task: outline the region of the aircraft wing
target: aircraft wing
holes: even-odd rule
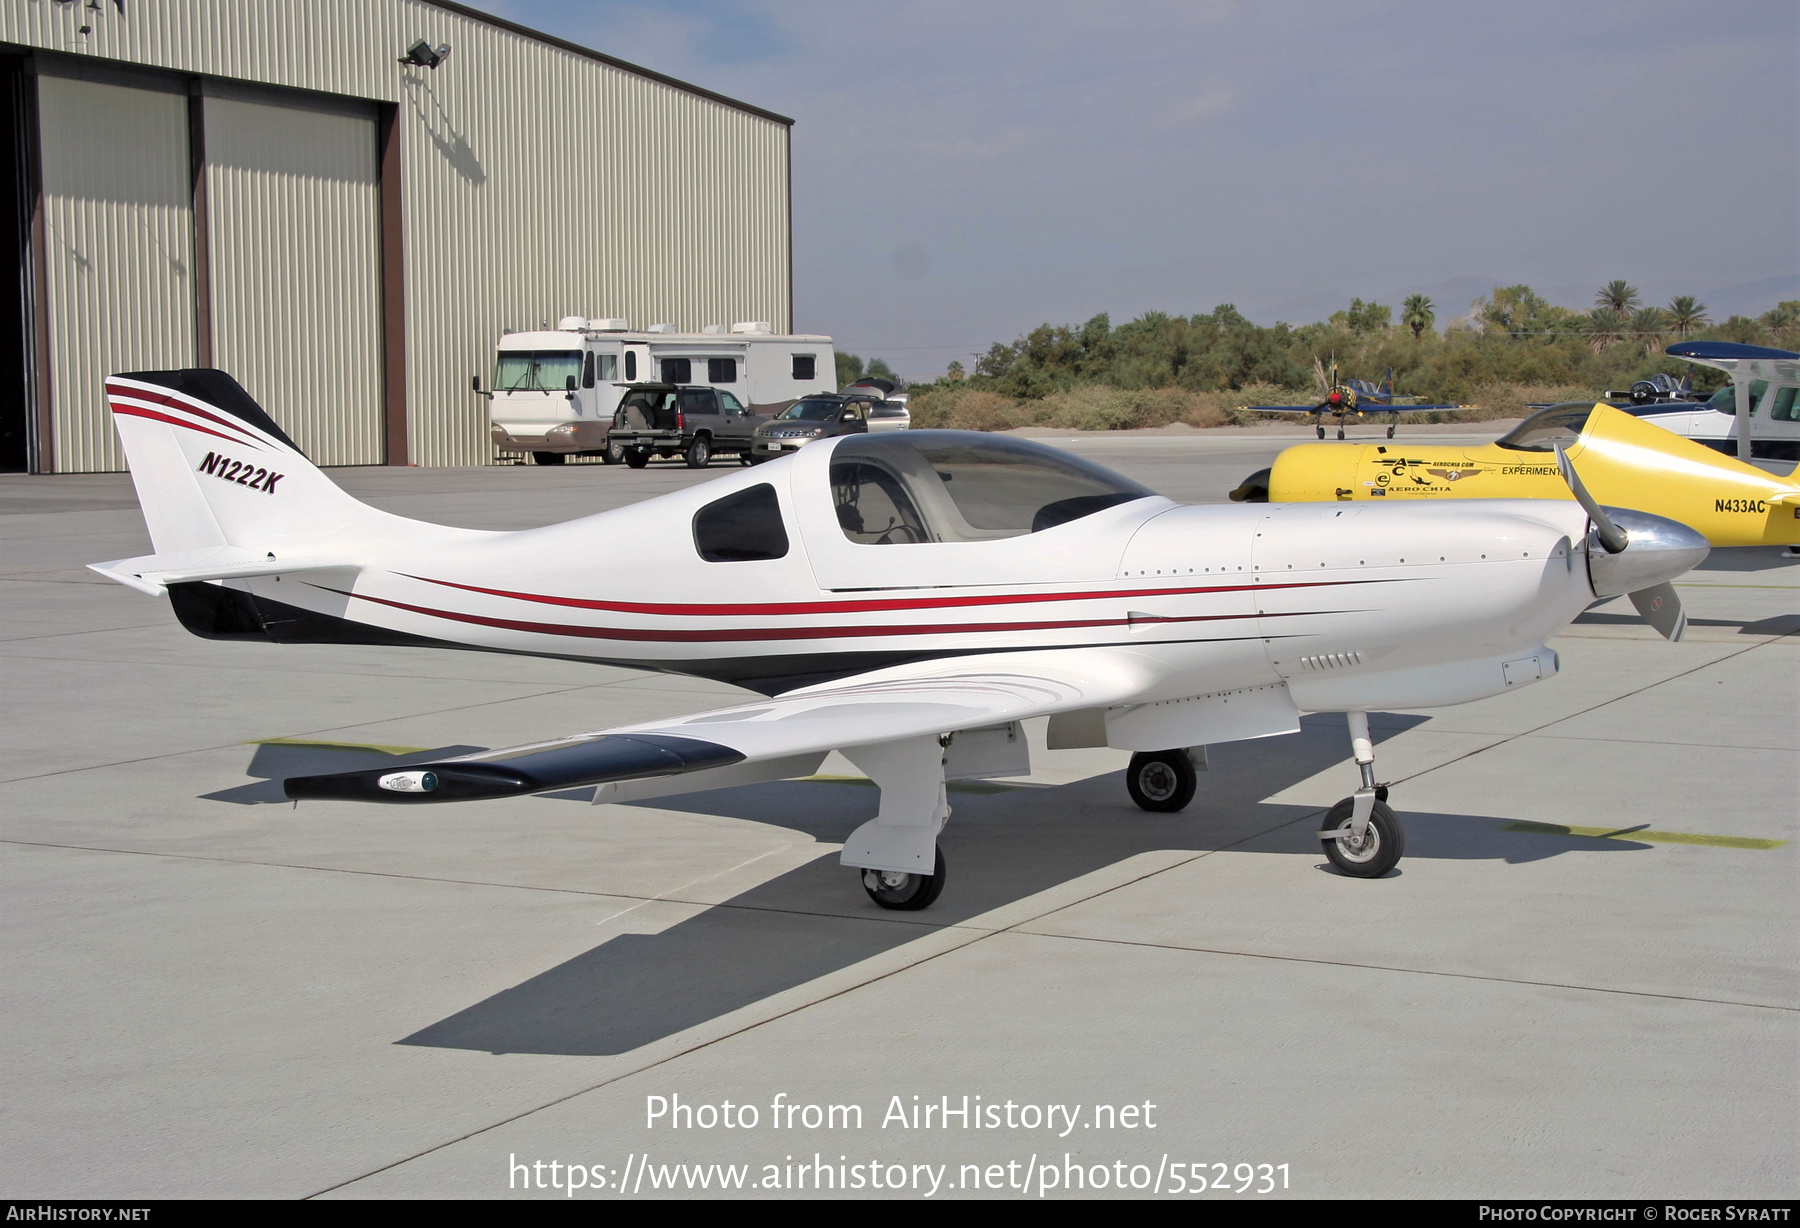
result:
[[[694,789],[810,774],[827,751],[991,726],[1038,716],[1125,703],[1146,690],[1153,678],[1150,664],[1128,650],[1095,647],[963,656],[886,669],[728,708],[427,763],[287,779],[283,786],[289,798],[418,803],[489,799],[574,787],[698,773]],[[716,770],[757,763],[769,763],[771,772],[722,778]]]

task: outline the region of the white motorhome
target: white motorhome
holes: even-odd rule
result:
[[[560,464],[567,455],[606,455],[606,435],[625,386],[638,382],[712,386],[731,393],[754,413],[769,416],[808,394],[835,390],[835,355],[831,338],[817,335],[777,335],[762,321],[707,326],[698,333],[678,333],[671,324],[657,324],[633,332],[624,319],[568,317],[559,320],[556,329],[506,333],[499,341],[489,407],[492,439],[501,452],[530,453],[538,464]]]

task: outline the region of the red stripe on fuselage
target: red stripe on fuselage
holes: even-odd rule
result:
[[[1270,584],[1064,592],[1038,592],[904,598],[854,599],[815,602],[706,604],[621,602],[552,596],[476,586],[410,575],[411,579],[456,589],[534,603],[611,612],[672,616],[709,617],[827,614],[967,607],[972,606],[1194,595],[1337,586],[1370,581],[1334,581]]]
[[[592,627],[497,618],[437,609],[335,589],[325,591],[441,619],[524,632],[582,638],[648,642],[694,643],[888,637],[936,634],[964,634],[1128,626],[1130,618],[1008,623],[868,625],[827,627],[669,629]],[[1157,623],[1186,623],[1210,621],[1232,621],[1256,618],[1255,614],[1220,615],[1155,618]]]

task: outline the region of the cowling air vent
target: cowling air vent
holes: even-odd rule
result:
[[[1304,669],[1314,671],[1327,671],[1362,665],[1362,657],[1359,651],[1351,652],[1322,654],[1300,657],[1300,664]]]

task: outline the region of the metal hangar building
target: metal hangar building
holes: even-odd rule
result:
[[[0,326],[0,469],[48,473],[118,470],[125,467],[101,395],[109,372],[205,365],[229,370],[319,464],[469,465],[492,459],[484,402],[470,391],[470,376],[490,370],[497,336],[571,314],[673,323],[688,331],[714,320],[762,319],[791,332],[790,119],[443,0],[309,0],[250,6],[234,0],[0,0],[0,153],[12,166],[14,187],[0,203],[0,226],[17,255],[17,296]]]

